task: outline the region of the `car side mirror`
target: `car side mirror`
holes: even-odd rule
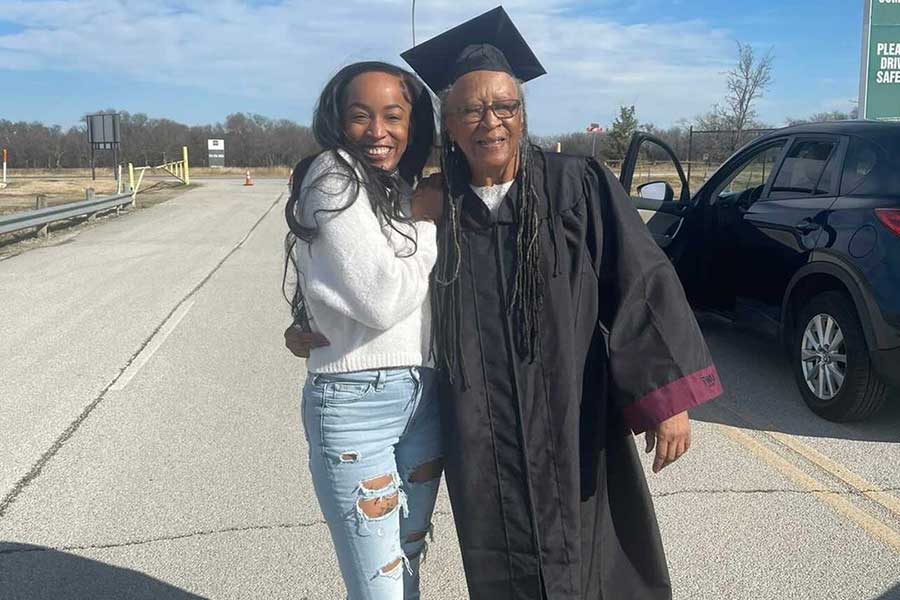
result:
[[[668,182],[662,181],[655,181],[643,184],[637,187],[637,193],[640,198],[670,202],[674,200],[674,190]]]

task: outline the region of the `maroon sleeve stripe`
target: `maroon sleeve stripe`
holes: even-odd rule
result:
[[[624,408],[624,416],[626,424],[634,433],[641,433],[653,428],[666,419],[718,397],[723,391],[715,366],[711,366],[681,378],[651,392],[638,401]]]

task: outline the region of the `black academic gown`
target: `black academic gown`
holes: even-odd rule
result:
[[[461,217],[461,342],[465,374],[446,382],[442,401],[446,449],[446,479],[454,513],[471,600],[651,600],[671,598],[670,581],[655,514],[632,435],[722,393],[707,347],[671,263],[653,240],[617,179],[593,160],[550,153],[536,157],[536,185],[544,218],[540,231],[545,282],[540,341],[533,362],[515,350],[515,321],[505,310],[515,266],[515,183],[501,206],[496,222],[480,199],[469,190],[463,201]]]

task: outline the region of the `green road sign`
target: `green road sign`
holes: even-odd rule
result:
[[[863,61],[861,73],[860,106],[862,118],[891,121],[900,121],[900,0],[865,0],[865,14],[863,40]]]

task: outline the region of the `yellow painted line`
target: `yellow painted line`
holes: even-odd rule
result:
[[[810,492],[814,497],[842,516],[853,522],[873,538],[882,542],[900,555],[900,534],[858,507],[836,492],[824,491],[824,485],[798,468],[783,457],[747,434],[733,427],[721,425],[717,425],[720,431],[729,438],[747,448],[765,462],[777,469],[796,484]]]
[[[900,518],[900,500],[890,492],[878,490],[876,486],[850,470],[835,462],[813,448],[784,434],[776,432],[766,432],[773,438],[825,471],[852,487],[871,500],[881,505],[896,516]]]
[[[763,433],[792,450],[821,469],[853,488],[872,501],[884,507],[894,515],[900,518],[900,499],[891,492],[878,490],[878,486],[875,485],[806,444],[795,439],[788,435],[774,431],[772,426],[765,426]],[[721,407],[748,425],[758,429],[747,416],[730,407]]]

